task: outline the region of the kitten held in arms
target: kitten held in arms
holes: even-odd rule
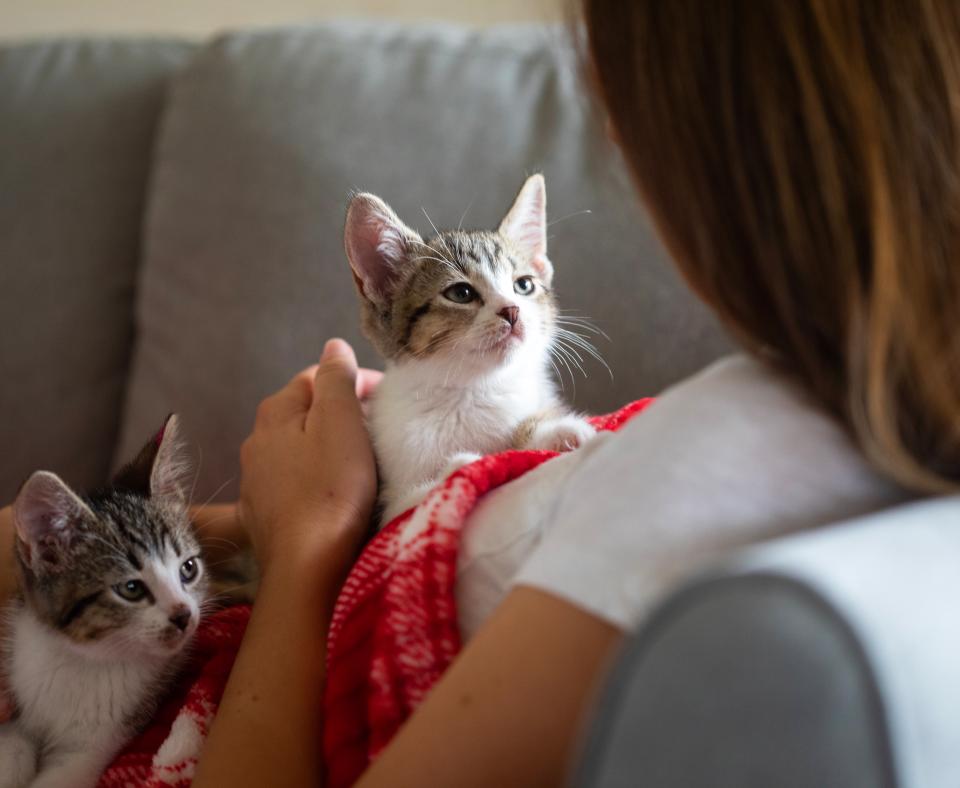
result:
[[[478,457],[511,449],[574,450],[596,434],[587,421],[561,404],[550,374],[550,352],[557,335],[557,311],[552,291],[553,268],[547,256],[545,182],[540,174],[529,177],[497,231],[444,231],[425,239],[405,225],[387,204],[374,195],[362,193],[351,199],[346,218],[345,247],[360,297],[364,333],[385,359],[385,375],[369,405],[368,422],[379,466],[384,524],[418,502],[438,481]]]
[[[161,434],[148,443],[133,462],[121,470],[105,490],[79,496],[54,474],[38,470],[24,484],[13,505],[20,597],[8,610],[3,672],[17,712],[14,720],[0,726],[0,788],[84,788],[95,785],[110,761],[149,719],[158,700],[181,665],[200,617],[206,586],[199,548],[188,519],[186,496],[180,484],[184,467],[177,447],[177,418],[170,416]]]

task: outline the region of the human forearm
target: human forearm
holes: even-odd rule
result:
[[[325,676],[326,634],[337,593],[367,531],[376,489],[375,462],[360,407],[361,379],[352,350],[340,340],[326,345],[320,364],[298,374],[282,389],[259,404],[252,434],[241,444],[240,500],[236,512],[248,533],[261,570],[261,580],[250,621],[203,753],[194,785],[199,788],[319,785],[322,777],[321,704]]]
[[[194,785],[198,788],[225,786],[319,786],[322,777],[320,713],[325,670],[327,628],[342,577],[324,573],[319,557],[329,546],[307,547],[291,557],[276,558],[265,571],[246,633],[207,742]]]

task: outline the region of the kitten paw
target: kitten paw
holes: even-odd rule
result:
[[[36,775],[37,763],[37,752],[32,742],[28,739],[12,724],[0,726],[0,763],[2,767],[0,771],[0,788],[24,788],[29,785]]]
[[[564,452],[574,450],[584,445],[596,435],[596,430],[583,418],[571,415],[544,421],[536,426],[525,448],[537,450]]]

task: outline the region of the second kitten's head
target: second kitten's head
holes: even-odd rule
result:
[[[557,313],[551,291],[553,269],[546,253],[546,197],[543,177],[535,174],[527,180],[497,231],[444,231],[425,239],[402,222],[387,204],[373,194],[356,194],[347,210],[345,246],[361,302],[364,333],[386,359],[398,362],[410,359],[429,360],[456,366],[460,376],[486,372],[516,360],[545,365]]]
[[[147,443],[134,461],[122,469],[107,488],[89,495],[78,495],[53,473],[38,470],[22,486],[13,507],[17,555],[24,603],[40,621],[65,636],[76,650],[97,659],[166,658],[182,650],[196,629],[207,586],[198,544],[188,521],[186,496],[181,486],[183,463],[179,453],[176,416],[171,416],[158,436]]]

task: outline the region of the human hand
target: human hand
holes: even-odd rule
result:
[[[342,562],[344,568],[354,554],[367,529],[376,493],[376,468],[372,449],[361,412],[360,399],[368,397],[379,383],[380,373],[358,369],[353,349],[343,340],[329,340],[319,363],[302,371],[278,392],[264,400],[258,408],[254,428],[240,449],[241,471],[239,515],[249,534],[262,571],[267,572],[274,561],[285,562],[322,553],[325,561]]]

